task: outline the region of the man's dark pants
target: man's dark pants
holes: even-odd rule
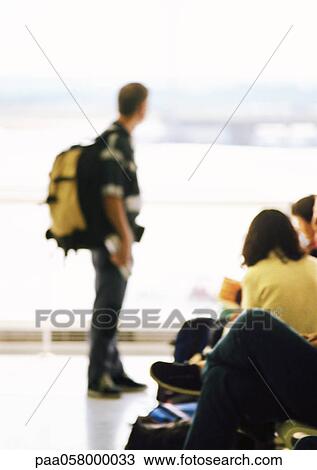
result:
[[[208,357],[201,393],[195,418],[185,444],[185,449],[233,449],[236,430],[246,424],[259,425],[291,419],[297,420],[317,427],[317,349],[276,318],[260,310],[250,310],[239,317],[227,335],[218,344]]]
[[[88,380],[89,388],[97,388],[101,378],[104,373],[110,374],[113,379],[120,377],[123,373],[123,368],[117,347],[116,337],[118,320],[126,289],[127,283],[118,269],[111,262],[106,248],[92,250],[92,259],[96,274],[95,284],[96,294],[91,326],[89,366],[88,373]]]

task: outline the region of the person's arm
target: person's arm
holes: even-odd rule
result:
[[[124,168],[124,159],[129,157],[126,139],[115,132],[108,137],[107,146],[101,151],[101,191],[103,198],[103,204],[106,218],[110,222],[120,239],[120,246],[117,252],[111,255],[111,261],[117,266],[127,266],[131,261],[131,249],[134,238],[127,216],[124,203],[125,195],[126,178],[128,178]]]
[[[119,266],[123,266],[128,264],[131,260],[132,256],[131,251],[133,239],[133,234],[130,227],[125,210],[123,200],[122,198],[113,196],[104,196],[104,206],[107,218],[115,229],[120,238],[121,243],[119,249],[116,253],[111,256],[111,260],[115,265]]]

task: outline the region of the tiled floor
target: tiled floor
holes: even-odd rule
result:
[[[137,416],[146,414],[155,404],[156,385],[148,375],[149,367],[153,361],[161,359],[156,356],[127,356],[123,358],[127,372],[135,379],[146,382],[149,386],[145,392],[126,394],[119,400],[104,400],[88,399],[86,395],[86,380],[87,358],[83,356],[73,356],[57,379],[59,373],[67,362],[69,356],[53,355],[0,355],[0,374],[1,378],[0,399],[0,448],[5,449],[122,449],[127,441],[130,429],[130,424],[134,422]]]

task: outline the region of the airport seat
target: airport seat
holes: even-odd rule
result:
[[[310,436],[317,436],[317,427],[315,428],[296,421],[288,420],[281,423],[276,426],[276,430],[279,438],[282,442],[283,446],[288,449],[292,449],[298,440],[302,439],[303,437]]]

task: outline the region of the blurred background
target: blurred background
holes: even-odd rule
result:
[[[187,319],[195,307],[218,308],[217,295],[224,275],[240,280],[243,273],[240,255],[243,239],[253,216],[263,207],[277,207],[288,211],[290,202],[316,191],[317,97],[315,54],[317,35],[313,1],[287,2],[176,0],[93,1],[41,2],[31,0],[26,3],[11,1],[1,19],[0,122],[1,151],[0,194],[1,238],[0,251],[1,296],[0,329],[9,339],[35,339],[35,309],[89,309],[93,301],[93,273],[88,252],[71,253],[66,260],[52,241],[46,241],[44,235],[49,225],[48,210],[42,203],[46,196],[49,170],[57,153],[75,143],[91,141],[97,136],[78,108],[24,25],[26,24],[99,133],[116,117],[116,93],[122,85],[131,81],[140,81],[151,89],[149,118],[137,131],[135,138],[136,157],[143,196],[143,210],[138,221],[146,226],[144,240],[135,249],[135,265],[126,301],[126,307],[140,309],[151,308],[160,309],[162,321],[175,308]],[[193,177],[188,179],[223,125],[292,24],[294,27]]]

